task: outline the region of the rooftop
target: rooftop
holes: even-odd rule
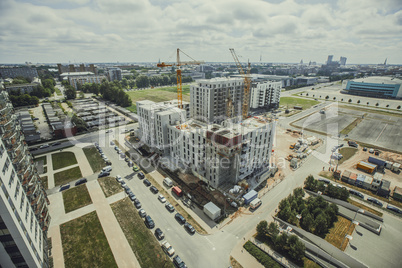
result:
[[[354,82],[370,83],[385,84],[402,84],[402,80],[398,78],[391,77],[385,76],[372,76],[370,77],[362,78],[351,80]]]

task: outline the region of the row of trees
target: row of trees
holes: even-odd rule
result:
[[[283,220],[292,224],[300,227],[307,231],[323,237],[337,220],[338,207],[334,204],[329,204],[321,196],[313,197],[309,197],[307,200],[303,199],[305,193],[302,188],[297,188],[293,191],[293,195],[290,195],[279,203],[279,208],[278,217]]]
[[[35,105],[35,106],[39,104],[39,98],[35,96],[30,96],[29,94],[15,95],[10,94],[9,98],[12,103],[12,104],[14,107],[31,105]]]
[[[107,80],[103,80],[102,84],[91,83],[87,83],[81,86],[81,90],[86,93],[92,93],[97,95],[101,94],[103,99],[111,101],[123,107],[127,107],[132,105],[132,101],[128,94],[124,92],[123,87],[119,81],[108,82]]]
[[[156,86],[160,86],[173,85],[177,83],[177,79],[176,75],[170,74],[172,75],[165,75],[153,76],[149,78],[147,76],[141,75],[137,76],[135,80],[135,83],[138,88],[145,88],[151,86],[155,87]],[[183,76],[182,79],[182,83],[186,83],[191,82],[194,80],[189,76]],[[123,79],[122,82],[123,84]]]
[[[329,196],[330,197],[338,199],[345,201],[347,201],[349,197],[349,193],[347,189],[345,188],[340,188],[333,185],[331,183],[326,186],[324,182],[315,180],[313,176],[311,175],[310,175],[306,178],[305,183],[305,189],[315,192],[319,191],[324,194]]]
[[[258,238],[264,240],[268,238],[273,243],[276,250],[282,253],[288,254],[296,263],[301,263],[305,253],[305,246],[296,235],[289,235],[285,232],[279,233],[279,228],[277,223],[272,222],[268,225],[266,220],[260,222],[257,226],[257,232]]]

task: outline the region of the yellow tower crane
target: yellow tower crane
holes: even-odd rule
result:
[[[247,118],[248,117],[249,105],[250,87],[251,83],[250,74],[250,63],[248,63],[247,73],[246,74],[244,70],[233,48],[230,48],[230,51],[233,57],[237,67],[241,75],[243,76],[244,80],[244,86],[242,112],[242,118],[243,120]],[[229,107],[229,104],[227,107],[227,114],[230,114],[232,110],[232,107]],[[232,105],[232,101],[227,102],[231,105]]]
[[[162,67],[160,68],[172,66],[177,66],[177,71],[176,69],[177,77],[177,88],[178,108],[182,109],[182,79],[181,66],[188,65],[199,65],[205,62],[203,61],[197,61],[195,60],[191,57],[178,48],[177,49],[177,63],[167,64],[165,62],[159,63],[158,62],[157,67]],[[182,53],[191,59],[193,60],[191,61],[181,61],[180,58],[180,52]]]

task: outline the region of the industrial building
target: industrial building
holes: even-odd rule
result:
[[[281,87],[282,87],[282,83],[278,81],[267,81],[263,82],[251,82],[250,105],[250,109],[264,108],[269,109],[275,109],[279,107]]]
[[[237,116],[241,116],[243,99],[244,83],[244,78],[214,78],[209,80],[199,80],[196,85],[190,86],[190,116],[195,119],[208,123],[220,123],[226,119],[226,110],[228,98],[229,96],[231,98],[233,105],[233,111],[232,115]]]
[[[14,67],[10,68],[0,68],[0,77],[5,78],[15,78],[19,76],[26,78],[30,80],[33,80],[34,78],[39,76],[37,70],[33,68],[25,67]]]
[[[398,78],[373,76],[374,77],[369,77],[352,80],[348,81],[344,90],[345,93],[355,95],[368,97],[379,98],[389,98],[402,99],[402,87],[401,89],[402,80]]]
[[[48,207],[49,202],[46,193],[41,185],[39,175],[33,163],[32,157],[28,150],[27,146],[15,113],[13,107],[9,101],[7,92],[3,91],[0,94],[0,115],[1,119],[0,130],[0,167],[2,171],[0,181],[0,267],[49,267],[48,256],[47,233],[50,222]]]

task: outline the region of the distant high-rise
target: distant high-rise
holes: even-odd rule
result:
[[[109,69],[108,67],[107,74],[108,72],[109,81],[113,81],[116,80],[121,81],[122,79],[122,72],[120,68],[114,67],[110,67]]]
[[[340,60],[340,64],[341,66],[345,66],[346,64],[347,58],[346,57],[342,57],[341,55]]]
[[[80,64],[79,66],[74,66],[76,65],[71,64],[67,66],[63,66],[61,63],[57,64],[59,76],[60,75],[64,73],[84,72],[91,72],[95,74],[96,76],[97,72],[97,68],[93,65],[95,64],[88,64],[90,65],[86,67],[84,64]]]
[[[17,116],[8,98],[7,92],[3,91],[0,94],[0,169],[2,172],[0,178],[0,267],[49,267],[48,259],[47,232],[50,222],[50,218],[48,210],[48,200],[45,191],[41,185],[40,178],[27,147]]]
[[[333,55],[328,55],[327,61],[327,65],[330,65],[331,64],[333,59]]]

